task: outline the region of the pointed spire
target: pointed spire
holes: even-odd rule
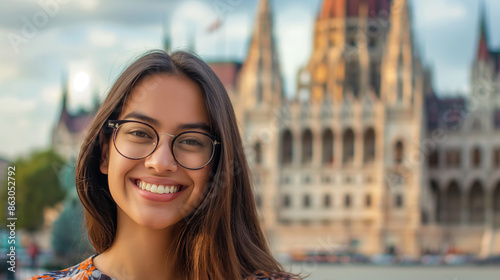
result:
[[[477,53],[477,60],[479,61],[483,61],[487,59],[489,55],[488,44],[486,16],[486,10],[484,2],[483,2],[482,6],[480,9],[480,31],[478,48]]]
[[[334,0],[327,0],[323,1],[322,7],[319,13],[319,19],[325,19],[330,18],[333,16],[333,12],[334,8],[333,9]]]
[[[242,78],[240,94],[247,95],[243,98],[249,98],[252,104],[266,103],[270,105],[280,101],[283,95],[281,74],[276,51],[276,45],[273,34],[273,27],[271,7],[269,0],[260,0],[258,6],[257,15],[247,57],[244,63],[241,75]]]
[[[347,10],[346,8],[347,17],[358,17],[359,15],[359,0],[350,0],[345,2],[347,2]]]
[[[69,88],[68,79],[69,81],[66,71],[62,71],[64,72],[61,75],[62,93],[62,101],[61,106],[62,104],[62,108],[61,112],[67,112],[68,104],[68,92]]]
[[[318,15],[318,19],[324,20],[325,19],[345,17],[358,17],[364,15],[360,15],[360,5],[366,4],[368,8],[368,16],[373,18],[379,16],[381,12],[388,13],[390,9],[390,0],[323,0],[321,9]]]
[[[346,0],[323,0],[323,4],[318,17],[323,20],[324,19],[328,19],[337,17],[343,17],[345,13],[345,10]]]

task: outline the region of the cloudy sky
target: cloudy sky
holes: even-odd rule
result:
[[[2,134],[0,138],[0,157],[11,159],[49,145],[51,132],[60,112],[61,90],[63,72],[68,76],[70,91],[70,109],[77,111],[80,107],[89,108],[95,96],[103,98],[107,90],[125,66],[146,50],[162,47],[163,32],[171,33],[173,49],[194,45],[197,52],[206,60],[229,59],[241,60],[245,57],[255,15],[257,0],[149,0],[145,1],[115,0],[0,0],[0,123]],[[467,94],[469,86],[469,73],[477,43],[479,6],[483,3],[486,9],[491,47],[500,46],[500,18],[493,15],[500,15],[500,1],[490,0],[411,0],[413,26],[418,46],[426,64],[433,69],[435,90],[441,95]],[[275,32],[287,94],[294,95],[294,80],[298,68],[306,63],[311,52],[313,21],[322,0],[273,0],[272,5],[274,12]],[[223,18],[223,25],[214,32],[207,32],[207,28],[218,18]]]

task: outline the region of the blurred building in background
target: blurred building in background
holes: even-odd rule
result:
[[[387,252],[415,256],[425,252],[462,252],[484,255],[500,251],[500,238],[495,230],[500,210],[500,192],[494,171],[500,166],[500,140],[494,141],[495,122],[500,124],[500,113],[496,113],[498,101],[493,92],[498,90],[494,85],[499,69],[498,51],[488,49],[483,16],[477,61],[473,67],[472,94],[470,98],[440,99],[433,93],[429,71],[422,66],[412,34],[410,8],[405,0],[382,0],[364,1],[324,0],[316,19],[312,54],[308,64],[299,71],[296,95],[290,100],[283,95],[279,63],[272,31],[272,13],[269,1],[261,0],[247,57],[234,83],[228,83],[232,97],[246,143],[246,149],[253,171],[257,200],[263,219],[263,223],[277,251],[316,250],[336,248],[370,254]],[[223,80],[228,74],[214,69]]]
[[[441,130],[445,137],[437,145],[428,147],[428,154],[426,174],[426,180],[422,186],[423,220],[427,224],[425,238],[448,244],[460,249],[476,253],[482,256],[500,252],[500,170],[500,49],[491,49],[489,44],[485,13],[483,8],[479,26],[479,34],[474,62],[471,68],[471,91],[468,99],[458,98],[439,99],[433,94],[427,95],[426,110],[428,135],[435,131]]]
[[[392,253],[416,256],[428,251],[444,253],[452,250],[484,255],[500,251],[500,235],[494,228],[500,226],[500,137],[493,137],[500,132],[500,99],[496,96],[500,89],[496,86],[500,67],[500,51],[489,49],[483,16],[477,58],[472,68],[472,93],[469,98],[440,99],[433,92],[429,73],[421,63],[412,32],[408,0],[324,0],[317,15],[314,29],[313,50],[309,62],[298,74],[296,95],[292,98],[285,97],[275,39],[273,35],[273,14],[269,0],[259,0],[253,32],[247,55],[243,63],[236,61],[213,61],[209,63],[224,84],[234,105],[254,179],[256,198],[263,225],[275,251],[282,252],[329,249],[348,250],[367,254]],[[54,131],[53,144],[62,154],[80,150],[82,134],[93,115],[87,112],[73,116],[67,112],[67,93],[64,93],[61,117]],[[170,37],[165,33],[164,46],[169,51]]]
[[[96,97],[93,109],[89,111],[82,108],[76,113],[72,112],[69,108],[69,93],[70,89],[68,80],[66,76],[63,76],[62,85],[62,97],[61,112],[59,116],[59,120],[54,128],[52,138],[52,144],[53,149],[67,161],[77,159],[84,136],[87,131],[90,124],[94,117],[99,104],[98,98]]]
[[[247,142],[253,152],[252,161],[258,198],[260,202],[265,224],[279,251],[312,250],[319,246],[335,246],[368,254],[399,251],[411,255],[420,254],[422,244],[421,201],[425,165],[416,158],[417,163],[407,167],[405,162],[414,151],[419,152],[420,142],[426,136],[423,114],[424,81],[425,75],[414,47],[407,1],[364,1],[324,0],[317,16],[314,32],[313,51],[308,65],[298,72],[297,95],[291,100],[284,98],[275,44],[272,34],[272,15],[269,2],[264,0],[260,4],[248,55],[240,73],[239,90],[234,99]]]

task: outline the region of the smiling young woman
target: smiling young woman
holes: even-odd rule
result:
[[[99,110],[83,143],[77,166],[77,191],[85,209],[86,226],[90,241],[97,253],[81,263],[70,268],[37,276],[30,279],[224,279],[293,279],[299,277],[287,274],[270,253],[258,221],[248,168],[231,102],[222,84],[210,67],[195,55],[184,52],[176,52],[170,55],[162,51],[152,51],[141,57],[124,71],[115,83]]]

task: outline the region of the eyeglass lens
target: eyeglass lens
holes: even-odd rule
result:
[[[128,158],[135,159],[144,158],[154,152],[158,144],[159,137],[156,131],[147,125],[136,122],[127,122],[121,124],[115,133],[115,146],[119,153]],[[176,136],[171,147],[175,160],[184,167],[193,169],[202,167],[209,163],[213,155],[214,146],[213,141],[210,137],[202,133],[194,132],[185,132]]]

